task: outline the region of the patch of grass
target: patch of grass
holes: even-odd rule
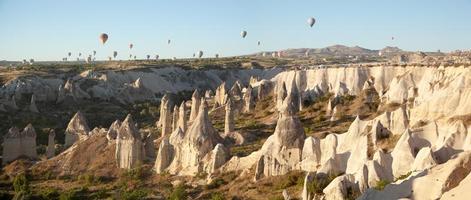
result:
[[[206,189],[208,189],[209,190],[218,188],[223,185],[227,183],[226,182],[224,179],[220,178],[215,178],[217,179],[212,180],[210,184],[206,185]]]
[[[178,186],[174,188],[174,189],[170,195],[168,199],[171,200],[186,200],[188,198],[188,194],[185,189],[184,185],[178,185]]]
[[[316,193],[317,194],[322,194],[324,189],[328,186],[329,183],[337,177],[335,174],[329,174],[325,177],[314,177],[312,181],[307,185],[307,191],[312,194]]]
[[[223,194],[219,192],[215,192],[217,193],[213,193],[211,196],[211,200],[223,200],[225,199]]]
[[[274,187],[279,190],[281,189],[285,189],[289,187],[296,186],[302,188],[304,183],[304,173],[302,172],[290,172],[290,173],[286,175],[280,180],[275,183]]]
[[[406,179],[408,177],[412,174],[412,171],[409,171],[409,172],[403,175],[402,175],[395,179],[395,181]]]
[[[137,189],[133,190],[124,190],[120,191],[118,200],[119,199],[126,200],[139,200],[143,199],[147,196],[149,192],[145,189]]]
[[[374,187],[375,189],[380,191],[384,189],[390,182],[386,180],[381,180],[377,182],[375,187]]]

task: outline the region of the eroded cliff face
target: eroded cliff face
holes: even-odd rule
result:
[[[468,133],[471,114],[471,69],[464,67],[417,67],[413,66],[399,67],[377,66],[369,67],[354,66],[337,68],[318,68],[281,71],[276,69],[266,71],[258,70],[243,70],[226,74],[209,70],[189,73],[202,75],[213,90],[222,84],[222,75],[225,82],[237,76],[247,85],[233,86],[231,90],[218,90],[215,96],[194,92],[189,113],[185,112],[185,105],[168,107],[166,116],[181,119],[175,120],[173,130],[169,129],[162,136],[154,167],[157,173],[167,172],[177,175],[195,175],[202,172],[207,173],[254,170],[254,181],[265,177],[282,175],[294,170],[310,172],[306,178],[305,189],[312,180],[332,175],[337,176],[323,191],[325,199],[347,199],[350,192],[363,193],[366,200],[371,197],[388,198],[424,197],[434,199],[438,198],[450,191],[471,172],[469,153],[471,149],[471,137]],[[213,111],[227,104],[228,113],[226,133],[233,132],[233,114],[244,112],[254,112],[252,103],[262,100],[267,97],[273,97],[273,109],[278,119],[274,132],[265,141],[261,148],[247,156],[231,158],[220,135],[212,125],[207,100],[214,101],[218,104]],[[306,137],[302,124],[298,117],[303,101],[316,99],[331,93],[327,111],[333,116],[340,111],[336,107],[341,98],[350,95],[359,96],[372,93],[379,95],[381,104],[376,115],[369,118],[356,117],[345,132],[336,134],[331,133],[321,138]],[[144,158],[141,137],[132,120],[126,120],[120,125],[119,121],[103,134],[116,145],[115,159],[118,167],[128,169],[137,166]],[[172,76],[175,82],[168,87],[149,75],[157,72],[141,72],[131,88],[145,88],[156,93],[167,89],[172,92],[204,88],[198,80],[184,80],[188,75],[175,68],[159,69],[163,77]],[[75,146],[88,142],[92,134],[80,116],[69,125],[73,136],[82,136],[70,141],[70,145]],[[427,193],[421,185],[435,176],[441,177],[433,186],[437,192]],[[101,77],[112,72],[104,72],[99,76],[90,73],[69,81],[66,88],[75,88],[71,81],[79,82],[90,77]],[[121,85],[118,78],[124,75],[114,75],[103,80],[110,88]],[[371,190],[381,181],[393,182],[399,178],[404,179],[389,186],[383,191]],[[396,138],[390,149],[383,148],[379,141],[385,138]],[[232,105],[232,99],[241,100],[243,105],[240,109]],[[312,194],[306,189],[303,199],[312,199]],[[251,78],[250,85],[248,79],[256,74],[260,79]],[[150,82],[155,85],[146,85],[146,80]],[[188,122],[183,119],[189,114]],[[366,95],[365,101],[371,98]],[[337,119],[331,118],[334,124]],[[83,90],[91,95],[89,90]],[[256,93],[257,98],[251,96]]]

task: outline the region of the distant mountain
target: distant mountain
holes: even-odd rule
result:
[[[357,46],[350,47],[342,45],[333,45],[328,47],[320,48],[301,48],[289,49],[281,50],[283,56],[290,57],[305,57],[307,53],[310,56],[328,57],[333,56],[377,56],[380,50],[373,50]],[[389,53],[404,53],[404,51],[396,47],[384,47],[381,51]],[[264,53],[268,55],[277,51],[264,51],[266,52],[261,52],[251,55],[260,55]]]

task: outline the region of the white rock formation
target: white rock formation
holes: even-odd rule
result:
[[[158,173],[163,173],[166,168],[171,164],[174,154],[172,145],[169,143],[169,139],[167,138],[163,138],[160,144],[160,146],[157,155],[156,161],[154,166],[154,170]]]
[[[170,99],[169,95],[166,94],[162,97],[161,102],[160,113],[160,117],[158,122],[158,126],[161,127],[161,135],[164,136],[170,135],[170,134],[172,130],[172,112],[171,107],[172,109],[172,103]]]
[[[51,129],[51,130],[48,135],[48,144],[46,150],[46,154],[47,158],[51,158],[55,156],[55,133],[54,129]]]
[[[191,122],[195,119],[198,114],[200,103],[201,105],[200,99],[201,101],[201,97],[198,90],[196,89],[193,94],[192,97],[191,104],[191,108],[189,121]]]
[[[34,93],[31,97],[30,105],[29,107],[29,111],[35,113],[39,113],[39,111],[36,105],[36,99]]]
[[[178,123],[177,121],[178,128],[180,128],[184,133],[187,129],[187,124],[186,109],[185,102],[182,102],[179,108],[178,113]],[[174,131],[176,131],[175,129]]]
[[[87,139],[89,135],[90,130],[86,120],[83,114],[79,111],[78,111],[69,122],[65,132],[65,147],[69,147],[73,145],[76,141],[83,140]]]
[[[117,164],[119,168],[130,169],[138,166],[142,164],[143,158],[143,145],[141,139],[141,135],[136,127],[131,115],[129,114],[126,118],[122,123],[118,131],[116,142],[116,152],[115,157]]]
[[[199,107],[199,111],[197,116],[185,134],[179,129],[170,136],[169,142],[173,147],[174,156],[170,164],[166,169],[163,164],[159,166],[159,172],[167,171],[172,174],[185,175],[195,175],[200,172],[207,171],[213,171],[223,163],[220,158],[220,153],[214,153],[215,157],[211,157],[211,153],[218,143],[222,140],[216,130],[212,126],[208,114],[207,104],[205,99],[201,99],[201,104]],[[161,159],[165,157],[169,154],[170,150],[166,149],[165,151],[160,152],[156,159]],[[217,147],[215,152],[219,152],[221,147]],[[156,163],[166,163],[161,161],[156,160]],[[208,165],[212,162],[213,164],[208,169]]]
[[[179,114],[179,107],[176,105],[175,105],[173,110],[172,117],[172,132],[174,131],[178,128]]]
[[[15,127],[10,128],[7,134],[4,136],[3,147],[2,164],[6,164],[20,157],[21,156],[25,156],[32,159],[37,159],[36,144],[36,133],[33,126],[29,123],[21,132]]]
[[[226,99],[227,90],[226,87],[226,83],[224,82],[222,82],[221,85],[218,86],[216,90],[214,98],[215,102],[215,106],[220,106],[225,105]]]
[[[245,113],[249,113],[253,111],[255,107],[255,102],[252,92],[253,94],[253,90],[251,86],[249,85],[246,89],[244,94],[243,97],[243,112]]]
[[[119,120],[117,120],[113,122],[107,131],[107,136],[106,136],[109,141],[114,141],[117,137],[118,131],[121,125],[121,121]]]
[[[232,132],[234,131],[234,114],[233,110],[232,101],[229,97],[226,102],[225,109],[225,122],[224,131],[224,135],[228,135]]]
[[[320,141],[318,138],[310,137],[309,137],[305,139],[305,140],[302,151],[302,161],[301,166],[302,170],[306,171],[313,172],[317,170],[318,165],[320,165],[321,153]]]

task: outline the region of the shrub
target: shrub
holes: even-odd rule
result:
[[[25,192],[29,193],[30,191],[30,187],[29,182],[24,173],[20,173],[22,174],[19,174],[14,178],[13,183],[14,191],[17,193],[21,192]]]
[[[57,199],[59,196],[59,191],[58,193],[57,189],[53,188],[47,188],[43,189],[39,191],[38,192],[39,197],[42,199],[46,200],[53,199]]]
[[[385,180],[381,180],[376,183],[377,185],[374,187],[375,189],[380,191],[384,189],[386,186],[387,185],[389,184],[389,181]]]
[[[217,193],[213,193],[211,196],[211,200],[223,200],[225,199],[223,194],[219,192],[215,192]]]
[[[225,184],[226,182],[223,180],[225,179],[217,178],[213,180],[212,180],[210,184],[206,185],[206,189],[214,189],[220,187],[220,186]]]
[[[138,189],[136,190],[129,191],[123,190],[120,194],[120,198],[118,199],[127,200],[138,200],[143,199],[147,196],[148,192],[147,190],[142,189]]]
[[[183,185],[178,185],[172,192],[169,197],[169,200],[186,200],[188,196],[188,195]]]

